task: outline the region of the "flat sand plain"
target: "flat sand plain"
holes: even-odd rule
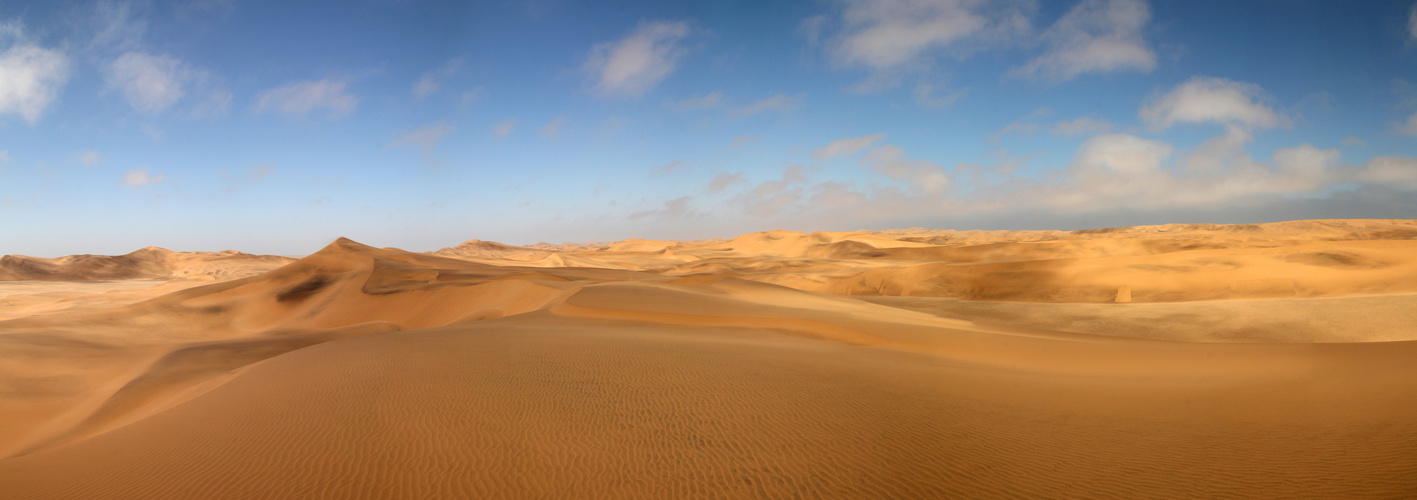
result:
[[[135,271],[102,259],[9,258],[10,271],[40,268],[42,277],[16,275],[0,285],[0,494],[7,498],[387,498],[664,497],[861,498],[1282,498],[1417,498],[1417,220],[1320,220],[1251,225],[1169,225],[1082,231],[940,231],[919,229],[805,234],[781,230],[698,242],[631,240],[606,244],[511,246],[477,240],[425,254],[341,240],[299,260],[224,254],[147,253]]]

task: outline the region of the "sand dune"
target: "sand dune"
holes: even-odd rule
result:
[[[0,491],[13,498],[492,497],[1035,497],[1068,498],[1408,497],[1417,494],[1417,327],[1417,221],[1300,221],[1246,226],[1174,225],[1087,231],[967,232],[912,230],[828,233],[767,232],[701,243],[631,240],[609,244],[518,247],[477,240],[425,254],[338,240],[316,253],[267,272],[186,288],[134,287],[48,310],[35,304],[0,325]]]
[[[45,258],[11,255],[0,257],[0,281],[66,281],[182,278],[203,280],[224,279],[254,275],[285,265],[293,260],[285,257],[247,254],[234,251],[212,252],[178,252],[156,247],[148,247],[127,254],[115,256],[93,255],[74,255],[56,258]]]

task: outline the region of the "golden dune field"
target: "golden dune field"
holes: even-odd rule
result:
[[[975,498],[1417,498],[1417,220],[1316,220],[1247,225],[1165,225],[1081,231],[956,231],[766,232],[699,242],[629,240],[608,244],[512,246],[475,240],[426,254],[341,240],[299,260],[234,253],[186,253],[150,248],[122,256],[4,257],[0,266],[0,498],[566,498]]]

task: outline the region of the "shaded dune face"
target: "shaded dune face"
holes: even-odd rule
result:
[[[125,305],[0,321],[0,496],[19,498],[486,497],[1047,497],[1051,498],[1276,497],[1407,497],[1417,493],[1417,342],[1410,221],[1315,221],[1246,226],[1166,226],[1083,232],[756,233],[729,240],[689,243],[636,240],[594,247],[517,247],[478,241],[426,255],[339,240],[309,256],[263,274],[187,289]],[[1129,287],[1133,303],[1115,304],[1120,286]]]

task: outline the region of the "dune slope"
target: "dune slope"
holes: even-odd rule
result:
[[[304,259],[263,274],[179,291],[134,303],[0,321],[0,453],[0,487],[14,498],[489,497],[1016,497],[1095,498],[1407,497],[1417,494],[1417,382],[1412,367],[1417,337],[1395,321],[1369,335],[1330,331],[1409,313],[1403,280],[1414,259],[1400,232],[1354,237],[1351,222],[1285,229],[1188,228],[1157,243],[1112,241],[1134,229],[1057,236],[1052,245],[961,241],[978,235],[775,232],[695,244],[644,241],[539,255],[479,241],[439,256],[376,248],[343,239]],[[958,268],[1000,262],[1063,262],[1136,267],[1127,258],[1201,260],[1231,246],[1241,267],[1308,265],[1309,254],[1346,252],[1383,264],[1387,278],[1344,267],[1323,279],[1353,285],[1327,298],[1251,298],[1138,304],[968,301],[950,295],[860,298],[827,292],[872,270],[893,270],[896,280],[949,255]],[[1321,319],[1324,308],[1359,310],[1297,336],[1278,333],[1297,310]],[[1209,278],[1167,286],[1202,297]],[[1230,337],[1154,324],[1190,322]],[[602,266],[542,265],[550,255]],[[1255,316],[1245,323],[1215,320],[1223,314]],[[1172,240],[1211,242],[1185,251]],[[1372,222],[1385,232],[1402,222]],[[1343,303],[1305,309],[1310,301]]]

